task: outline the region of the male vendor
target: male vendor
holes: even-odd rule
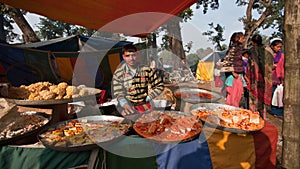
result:
[[[157,74],[154,69],[152,69],[149,67],[139,65],[137,61],[137,57],[136,52],[137,50],[135,46],[130,44],[131,45],[125,45],[122,49],[122,56],[124,60],[118,67],[113,76],[113,82],[112,86],[113,96],[117,99],[119,104],[122,108],[120,113],[124,116],[135,113],[142,113],[151,109],[150,101],[154,98],[162,93],[164,88],[162,80]]]

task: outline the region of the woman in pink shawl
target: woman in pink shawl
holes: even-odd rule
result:
[[[266,48],[266,49],[273,57],[273,67],[272,71],[273,87],[273,95],[275,90],[279,84],[283,84],[284,74],[284,55],[281,51],[282,45],[283,47],[283,43],[281,40],[277,39],[277,40],[272,41],[269,47]],[[272,114],[279,117],[283,117],[283,107],[281,106],[273,106],[273,105],[271,106],[272,110]]]

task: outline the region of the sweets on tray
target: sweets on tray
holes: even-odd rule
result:
[[[38,82],[28,86],[24,85],[22,85],[19,87],[10,87],[8,90],[8,98],[12,99],[33,100],[41,100],[60,99],[67,99],[79,97],[84,96],[91,94],[85,85],[75,86],[68,85],[66,82],[62,82],[56,85],[49,82]]]

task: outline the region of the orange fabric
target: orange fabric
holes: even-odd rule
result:
[[[67,82],[71,81],[73,73],[73,68],[72,64],[70,60],[70,58],[66,58],[58,57],[60,58],[56,58],[56,62],[60,75],[62,79],[62,80]]]
[[[205,134],[209,148],[212,164],[214,169],[233,168],[255,169],[255,161],[256,160],[254,142],[252,134],[236,134],[211,128],[206,127],[202,129]]]
[[[120,63],[120,54],[118,53],[114,53],[116,54],[112,54],[108,55],[108,58],[109,62],[111,71],[113,74]]]
[[[198,1],[194,0],[173,0],[171,4],[169,1],[153,0],[149,1],[131,0],[130,2],[122,0],[113,0],[115,1],[107,0],[70,0],[66,1],[56,0],[45,1],[35,0],[28,0],[25,2],[18,0],[2,0],[2,2],[11,6],[25,10],[34,13],[39,14],[52,19],[58,20],[72,24],[79,25],[96,30],[101,29],[103,31],[121,33],[129,35],[140,35],[144,36],[152,32],[171,18]],[[133,14],[139,14],[137,15],[131,15]]]

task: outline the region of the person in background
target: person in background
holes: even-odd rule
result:
[[[136,113],[142,113],[148,111],[152,109],[150,103],[151,100],[162,93],[164,89],[164,86],[161,77],[158,76],[154,69],[152,69],[149,67],[140,65],[137,61],[137,57],[136,52],[137,50],[135,46],[130,44],[131,45],[125,45],[122,49],[122,56],[124,60],[117,68],[113,75],[113,81],[112,85],[113,97],[118,99],[118,108],[120,113],[124,116]]]
[[[226,104],[234,106],[239,107],[240,103],[243,93],[243,86],[244,88],[246,86],[246,82],[244,78],[244,70],[242,56],[243,47],[242,46],[245,41],[244,34],[241,32],[236,32],[234,33],[233,33],[230,39],[229,47],[228,52],[223,61],[221,71],[226,72],[227,76],[225,82],[227,95],[226,100]]]
[[[243,49],[242,56],[244,71],[244,76],[243,76],[247,84],[249,83],[249,80],[246,75],[247,74],[247,70],[249,55],[249,53],[248,49]],[[249,109],[249,92],[247,88],[247,87],[248,86],[244,87],[244,93],[241,106],[242,107],[246,109]]]
[[[223,83],[220,77],[221,73],[220,74],[220,69],[217,68],[217,66],[214,70],[215,82],[215,87],[222,87],[223,85]]]
[[[266,52],[264,44],[262,42],[262,37],[258,34],[254,34],[251,39],[251,44],[252,46],[249,50],[249,56],[247,70],[246,75],[249,80],[248,86],[247,87],[249,91],[249,109],[252,111],[259,112],[262,117],[266,116],[266,112],[270,109],[271,100],[272,96],[272,73],[273,57]]]
[[[159,69],[163,69],[164,62],[162,57],[160,57],[158,63],[158,67]]]
[[[155,59],[153,57],[149,57],[151,58],[148,60],[150,60],[150,64],[149,67],[153,69],[156,69],[157,66],[156,65]]]
[[[163,58],[162,57],[158,59],[157,66],[157,70],[159,73],[159,75],[162,79],[164,82],[165,76],[165,71],[163,65]]]
[[[284,55],[281,51],[282,45],[283,47],[283,43],[281,40],[277,39],[271,42],[270,46],[266,47],[266,49],[268,52],[273,58],[272,76],[273,84],[273,96],[275,91],[278,85],[283,84],[284,76]],[[272,108],[271,112],[272,114],[281,118],[283,117],[283,107],[275,106],[272,105],[271,108]],[[281,99],[282,101],[282,98]]]

